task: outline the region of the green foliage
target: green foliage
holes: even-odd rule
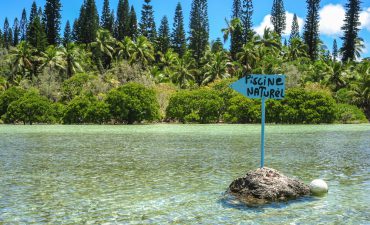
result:
[[[109,105],[110,113],[115,121],[119,123],[123,122],[128,124],[132,124],[136,122],[149,121],[153,121],[159,118],[159,105],[154,90],[146,88],[146,87],[140,84],[134,83],[129,83],[116,89],[111,90],[107,95],[106,99],[106,103]]]
[[[286,27],[286,18],[283,0],[274,0],[273,3],[273,5],[271,13],[271,23],[273,24],[274,30],[277,34],[281,37]]]
[[[22,89],[18,87],[12,87],[1,93],[0,94],[0,116],[3,115],[7,112],[8,107],[12,102],[16,101],[22,97],[25,93],[26,92]]]
[[[333,98],[328,94],[324,92],[318,91],[308,91],[304,89],[300,88],[293,88],[286,92],[285,99],[282,100],[283,110],[281,113],[281,122],[286,123],[303,123],[307,124],[316,123],[330,123],[334,122],[335,118],[335,102]]]
[[[207,4],[207,0],[193,0],[191,8],[190,19],[190,26],[189,49],[192,51],[197,62],[203,57],[208,46],[209,34],[208,8]]]
[[[337,118],[338,122],[343,123],[368,123],[368,121],[363,111],[355,106],[354,105],[344,104],[340,104],[336,105],[336,110]]]
[[[85,92],[91,92],[91,86],[93,85],[92,81],[98,78],[95,76],[83,73],[81,73],[75,75],[68,79],[64,81],[62,87],[62,91],[63,99],[67,101],[72,100],[74,97],[79,95]]]
[[[28,123],[32,125],[34,123],[39,123],[50,122],[51,118],[50,118],[53,114],[51,104],[49,100],[42,96],[40,96],[38,92],[34,90],[30,90],[23,95],[24,96],[13,102],[8,106],[7,112],[4,117],[5,117],[4,122],[23,122],[24,124]]]
[[[230,99],[228,108],[227,109],[224,116],[225,122],[234,123],[259,123],[261,118],[261,104],[254,100],[245,97],[241,95],[238,95]]]
[[[170,47],[170,33],[168,20],[166,16],[164,16],[161,21],[161,23],[158,31],[157,46],[157,51],[165,53],[166,52],[167,52]]]
[[[47,39],[49,45],[54,45],[60,42],[60,36],[59,34],[60,30],[61,16],[60,11],[61,13],[61,5],[62,7],[60,0],[46,0],[46,2],[44,12],[44,17],[43,19],[45,23],[45,28]]]
[[[319,37],[319,14],[320,0],[306,0],[308,10],[304,27],[304,39],[305,43],[308,47],[308,54],[311,60],[316,60],[316,59],[318,55],[318,45],[320,40]]]
[[[129,29],[128,25],[129,23],[129,5],[128,0],[119,0],[117,8],[116,24],[115,31],[115,36],[118,40],[122,41],[124,38],[124,37],[128,35]]]
[[[358,39],[358,34],[360,30],[359,25],[360,27],[360,12],[361,8],[360,3],[361,5],[361,0],[350,0],[345,6],[347,10],[345,15],[344,24],[342,28],[343,32],[343,37],[340,38],[343,40],[343,45],[341,49],[342,56],[342,61],[345,62],[348,60],[352,60],[351,61],[356,59],[356,41],[360,39]]]
[[[77,41],[81,43],[88,44],[94,41],[95,41],[96,37],[97,30],[99,29],[99,17],[95,2],[95,0],[86,0],[82,6],[81,5],[80,14],[76,24],[76,30],[75,32],[77,37]]]
[[[221,111],[223,104],[222,99],[218,95],[216,91],[207,89],[201,89],[193,91],[180,91],[173,95],[170,99],[166,112],[167,119],[172,120],[176,120],[184,123],[186,122],[209,123],[214,123],[219,121],[221,115]]]
[[[157,34],[156,30],[156,26],[154,16],[154,12],[153,8],[151,4],[151,0],[145,0],[145,2],[143,5],[141,13],[141,20],[139,24],[139,30],[141,35],[145,37],[153,43],[156,41]]]
[[[182,7],[180,2],[178,2],[175,12],[173,27],[171,37],[171,45],[174,50],[178,55],[182,57],[185,54],[186,50],[186,38],[184,24],[184,19],[183,14]]]

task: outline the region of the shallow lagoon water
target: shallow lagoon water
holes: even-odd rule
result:
[[[224,192],[232,180],[259,166],[260,155],[259,146],[260,125],[152,125],[130,126],[14,126],[4,125],[0,126],[0,224],[103,224],[266,224],[368,224],[370,220],[370,125],[320,125],[280,126],[270,125],[266,127],[266,154],[265,165],[276,169],[290,176],[296,177],[308,184],[312,180],[318,178],[326,180],[329,185],[329,193],[321,198],[307,197],[288,203],[279,203],[258,207],[248,207],[224,197]]]

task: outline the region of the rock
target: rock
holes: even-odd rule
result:
[[[228,193],[234,196],[239,200],[247,204],[262,204],[279,201],[285,201],[298,198],[299,197],[310,194],[310,187],[295,179],[290,178],[286,176],[274,169],[265,167],[252,171],[248,172],[244,177],[238,178],[231,183],[228,189]]]
[[[320,195],[324,194],[328,192],[328,187],[327,183],[323,180],[319,179],[316,179],[312,181],[309,186],[310,190],[313,195]]]

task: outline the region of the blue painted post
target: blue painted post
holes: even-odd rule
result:
[[[266,97],[262,96],[261,108],[262,113],[261,118],[261,168],[265,167],[264,166],[264,153],[265,155],[264,148],[265,131],[265,98]]]

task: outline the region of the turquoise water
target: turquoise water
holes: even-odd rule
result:
[[[307,183],[316,178],[325,179],[329,185],[329,192],[326,196],[318,198],[310,197],[290,202],[251,208],[225,198],[223,194],[232,180],[259,166],[259,125],[154,125],[130,126],[0,126],[0,224],[204,224],[369,224],[370,218],[370,125],[358,125],[280,126],[266,126],[266,154],[265,165],[279,170],[287,175],[296,177]]]

